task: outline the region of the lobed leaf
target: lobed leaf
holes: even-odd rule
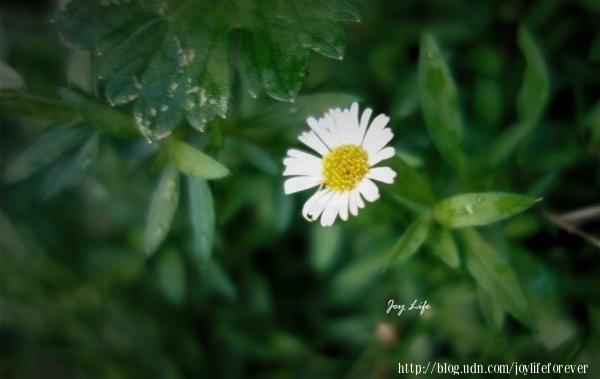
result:
[[[206,179],[217,179],[229,175],[229,170],[223,165],[204,153],[196,149],[184,142],[173,139],[169,142],[170,150],[174,161],[177,167],[182,173],[193,176]]]
[[[471,193],[454,196],[443,200],[437,203],[433,208],[433,216],[438,222],[447,227],[454,228],[460,228],[464,227],[486,225],[505,219],[521,212],[533,205],[540,200],[526,196],[508,193],[494,192],[487,192],[483,193]]]
[[[210,257],[212,250],[215,231],[215,217],[214,202],[210,188],[206,180],[204,179],[192,176],[187,176],[189,201],[189,214],[193,231],[195,252],[198,259],[203,262],[207,261]]]
[[[357,21],[357,6],[354,0],[336,0],[325,2],[318,0],[267,0],[258,2],[247,0],[224,0],[206,1],[184,0],[109,2],[86,0],[73,0],[62,4],[56,15],[64,40],[75,48],[96,50],[99,63],[99,74],[107,98],[113,105],[135,102],[134,113],[138,128],[149,140],[161,139],[171,134],[184,119],[199,130],[216,117],[226,117],[231,94],[231,79],[230,54],[233,50],[239,58],[240,75],[252,94],[256,95],[263,89],[273,98],[289,101],[295,97],[309,68],[309,49],[340,60],[344,54],[345,34],[340,21]]]
[[[160,245],[170,230],[172,222],[179,200],[179,173],[173,164],[169,162],[164,168],[159,180],[156,188],[153,193],[147,217],[144,236],[144,244],[145,252],[149,255],[154,253]]]
[[[451,74],[435,38],[430,33],[424,33],[421,40],[418,71],[419,93],[422,113],[429,133],[435,145],[443,158],[459,172],[462,172],[464,161],[462,150],[463,132],[463,122],[460,110],[458,92]]]
[[[479,286],[503,307],[508,312],[524,324],[530,324],[534,318],[528,302],[525,297],[518,281],[512,269],[499,253],[490,245],[482,239],[480,235],[471,229],[466,229],[459,232],[464,246],[465,264],[467,269]]]
[[[87,96],[65,88],[59,89],[60,97],[70,106],[79,113],[90,123],[104,132],[119,136],[128,136],[135,135],[135,124],[132,118],[128,115],[113,107],[107,105]]]

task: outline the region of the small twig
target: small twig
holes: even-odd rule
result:
[[[575,219],[576,221],[583,217],[581,216],[575,217],[572,215],[580,211],[572,212],[565,215],[571,217],[559,216],[547,211],[543,211],[542,213],[547,219],[566,231],[571,234],[574,234],[580,236],[593,245],[600,248],[600,241],[597,237],[593,236],[577,227],[569,222],[569,220]]]
[[[572,224],[579,225],[592,221],[600,220],[600,204],[590,206],[566,213],[559,215],[561,219]]]

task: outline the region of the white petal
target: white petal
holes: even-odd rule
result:
[[[329,199],[332,197],[333,193],[331,190],[322,190],[317,192],[308,199],[303,208],[303,217],[309,221],[315,221],[321,214],[325,208],[327,204]]]
[[[338,215],[341,204],[341,199],[339,194],[335,193],[329,200],[325,208],[321,217],[321,225],[325,227],[333,225],[335,220]]]
[[[309,161],[303,161],[296,158],[285,158],[284,163],[286,167],[283,173],[283,176],[317,176],[322,177],[322,168],[321,164],[315,164]]]
[[[320,161],[320,158],[316,156],[297,149],[288,149],[287,154],[290,158],[291,157],[302,159],[315,159]]]
[[[358,204],[357,197],[360,198],[357,188],[349,193],[349,198],[348,207],[351,214],[355,216],[358,214]]]
[[[372,132],[370,129],[365,136],[362,146],[370,155],[374,155],[385,147],[387,143],[391,141],[394,135],[389,128],[386,128],[377,132]]]
[[[293,177],[286,180],[284,184],[284,193],[289,194],[297,192],[311,188],[321,184],[322,178],[318,177],[308,176],[299,176],[297,177]]]
[[[396,175],[395,171],[388,167],[375,167],[371,168],[367,174],[367,178],[373,179],[385,183],[392,184]]]
[[[375,154],[369,154],[369,165],[372,166],[383,160],[388,159],[394,156],[395,154],[395,149],[392,147],[388,146]]]
[[[283,162],[286,168],[283,174],[284,176],[297,175],[303,175],[316,176],[321,175],[322,164],[321,159],[299,150],[289,149],[287,158],[284,158]]]
[[[359,190],[362,195],[367,201],[372,202],[376,201],[379,197],[379,191],[377,186],[368,178],[364,178],[360,183],[358,187]]]
[[[340,196],[339,214],[341,219],[345,221],[348,219],[349,201],[350,192],[343,192]]]
[[[337,138],[332,135],[332,131],[326,125],[326,124],[322,118],[318,120],[312,117],[307,118],[307,122],[309,126],[315,133],[318,138],[330,149],[335,146],[335,142]]]
[[[317,152],[322,156],[326,155],[329,151],[329,150],[322,140],[318,138],[314,131],[306,132],[301,134],[298,138],[299,140],[312,149]]]
[[[359,124],[358,141],[359,144],[362,144],[363,140],[369,124],[369,120],[372,114],[372,109],[368,108],[363,111]]]

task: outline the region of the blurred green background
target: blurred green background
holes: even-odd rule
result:
[[[589,364],[586,377],[600,376],[600,215],[600,3],[592,0],[424,1],[377,1],[359,3],[360,23],[344,23],[348,40],[343,61],[311,54],[310,69],[295,103],[278,102],[263,94],[254,99],[242,84],[234,82],[230,111],[226,120],[216,119],[205,134],[187,130],[190,141],[209,148],[232,174],[210,184],[217,219],[210,259],[198,261],[188,206],[190,202],[183,180],[179,202],[169,234],[153,256],[144,254],[144,230],[150,201],[161,170],[160,145],[138,137],[100,136],[96,161],[89,173],[66,191],[50,188],[65,166],[53,165],[19,182],[0,186],[0,375],[7,378],[70,377],[255,377],[397,377],[399,363],[446,362],[456,364],[566,363]],[[300,210],[308,194],[283,196],[282,160],[287,148],[300,146],[295,137],[306,128],[306,115],[320,116],[327,107],[345,107],[355,99],[391,117],[395,148],[407,163],[425,175],[439,198],[463,192],[506,191],[544,198],[536,207],[501,223],[479,228],[486,241],[506,258],[520,282],[534,316],[534,323],[526,326],[504,312],[477,287],[463,265],[452,269],[426,248],[400,265],[385,270],[388,253],[420,208],[386,191],[357,217],[328,229],[305,221]],[[51,101],[49,114],[16,106],[10,91],[3,90],[0,120],[0,170],[4,173],[11,162],[63,116],[67,121],[72,111],[61,103],[58,87],[85,89],[90,55],[70,50],[60,40],[56,24],[49,22],[55,6],[48,2],[3,2],[0,8],[0,59],[23,78],[21,92]],[[465,126],[465,151],[474,169],[460,179],[440,157],[428,136],[419,103],[417,73],[421,35],[426,30],[437,38],[458,88]],[[517,102],[527,63],[516,41],[520,25],[526,25],[542,54],[550,78],[548,100],[538,121],[530,128],[519,128]],[[386,313],[389,299],[406,304],[425,299],[432,308],[423,313]],[[571,234],[558,224],[562,221],[572,226]]]

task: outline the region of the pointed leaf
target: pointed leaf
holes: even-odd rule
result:
[[[433,215],[436,220],[446,227],[456,228],[485,225],[490,224],[505,219],[521,212],[533,205],[540,200],[526,196],[508,193],[494,192],[486,192],[484,193],[471,193],[454,196],[443,200],[436,204],[433,209]]]
[[[88,122],[104,132],[120,136],[133,136],[137,134],[134,121],[130,116],[115,108],[100,102],[87,96],[65,88],[59,90],[60,97],[74,109],[80,113]]]
[[[455,269],[460,266],[460,259],[457,247],[451,232],[447,229],[443,227],[439,227],[435,225],[432,225],[427,238],[427,245],[430,250],[450,267]]]
[[[172,222],[179,200],[179,174],[173,163],[168,163],[164,168],[162,172],[157,186],[152,196],[146,222],[144,237],[144,247],[147,254],[153,254],[165,238],[171,227]]]
[[[524,324],[530,324],[534,318],[528,302],[525,297],[518,281],[512,269],[501,255],[472,229],[464,229],[460,234],[464,245],[465,263],[468,271],[473,277],[478,285],[494,299],[509,313]]]
[[[81,124],[76,124],[72,126],[54,129],[42,135],[38,141],[18,156],[7,168],[4,174],[4,183],[13,183],[25,179],[58,159],[61,155],[66,153],[82,139],[87,129]]]
[[[80,183],[91,170],[94,165],[98,155],[99,149],[99,139],[97,133],[93,133],[90,137],[85,140],[78,149],[71,154],[63,157],[55,166],[48,177],[44,186],[41,190],[40,195],[41,199],[45,200],[53,196],[63,190],[74,187]]]
[[[522,26],[518,29],[517,42],[526,60],[526,67],[520,92],[517,98],[517,109],[520,119],[530,121],[536,123],[539,119],[545,107],[548,100],[550,84],[548,70],[540,48],[526,28]]]
[[[229,170],[223,165],[204,153],[181,141],[173,140],[169,142],[173,159],[178,168],[182,173],[193,176],[206,179],[217,179],[229,175]]]
[[[424,214],[418,218],[409,226],[393,248],[388,262],[388,266],[396,265],[403,262],[416,253],[427,237],[429,226],[431,222],[431,218],[429,214]]]
[[[204,262],[208,260],[211,255],[215,230],[215,214],[213,197],[209,186],[206,180],[192,176],[187,176],[188,183],[189,205],[189,214],[193,231],[195,254],[200,261]]]
[[[430,33],[425,33],[421,40],[419,62],[419,91],[422,113],[430,135],[435,145],[443,158],[458,171],[462,171],[464,160],[462,151],[463,129],[463,123],[460,108],[458,92],[451,74],[440,49],[434,37]]]
[[[429,185],[424,177],[412,167],[405,163],[403,159],[396,155],[390,160],[386,161],[386,164],[395,171],[397,175],[393,184],[386,187],[393,193],[398,196],[417,203],[427,205],[432,205],[435,201],[435,197],[432,192]]]

